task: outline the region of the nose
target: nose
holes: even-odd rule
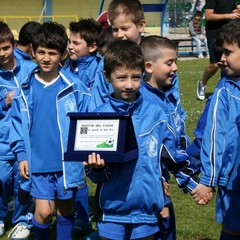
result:
[[[119,29],[116,33],[116,38],[121,39],[125,38],[124,37],[124,34],[122,30]]]
[[[173,70],[175,73],[178,69],[177,63],[175,61],[173,64]]]
[[[73,49],[73,45],[71,41],[69,41],[68,48],[69,49]]]
[[[224,62],[226,59],[226,57],[223,52],[220,59],[221,62]]]
[[[129,77],[129,79],[127,79],[125,86],[126,89],[132,89],[133,87],[132,81]]]
[[[46,62],[48,62],[50,59],[49,55],[47,54],[46,53],[43,57],[43,61]]]

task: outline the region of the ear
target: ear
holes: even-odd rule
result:
[[[152,74],[153,70],[153,65],[151,61],[146,61],[144,65],[145,65],[145,70],[148,74]]]
[[[35,60],[36,55],[35,57],[35,53],[33,47],[32,49],[31,52],[32,50],[32,55]]]
[[[96,51],[97,49],[97,45],[98,44],[94,43],[90,45],[89,48],[89,52],[92,53]]]
[[[146,25],[146,23],[145,19],[142,19],[139,24],[139,32],[143,33],[145,29]]]
[[[62,55],[61,59],[63,62],[66,58],[68,54],[68,51],[66,49],[65,51]]]
[[[110,83],[109,77],[107,75],[105,70],[104,72],[104,76],[107,82]]]

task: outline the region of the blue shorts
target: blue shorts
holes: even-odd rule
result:
[[[240,191],[236,191],[223,189],[219,188],[216,200],[216,221],[220,223],[223,223],[226,229],[232,231],[236,232],[240,232]]]
[[[34,198],[41,199],[52,200],[57,199],[64,200],[73,198],[73,190],[64,190],[63,177],[63,173],[61,172],[54,172],[52,173],[33,173],[31,176],[31,194]]]
[[[158,223],[150,224],[141,224],[121,223],[116,223],[100,221],[98,223],[99,236],[107,238],[110,239],[118,240],[133,239],[141,238],[153,235],[154,234],[159,231]]]

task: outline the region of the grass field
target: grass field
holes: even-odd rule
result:
[[[220,225],[215,223],[215,203],[214,201],[203,207],[196,205],[189,194],[185,194],[179,189],[173,177],[170,183],[170,185],[173,203],[175,210],[177,226],[177,240],[214,240],[219,239]],[[198,101],[196,98],[196,92],[197,80],[200,78],[204,68],[208,62],[208,60],[191,59],[191,60],[178,60],[178,70],[181,94],[182,103],[187,115],[186,127],[188,135],[193,139],[193,131],[200,115],[204,107],[206,101]],[[207,96],[211,95],[219,78],[219,74],[210,80],[206,90]],[[95,187],[91,182],[90,185],[90,197],[92,203],[93,201],[93,195]],[[8,233],[10,229],[10,219],[8,217],[6,227]],[[1,239],[7,239],[7,233],[6,233]],[[75,239],[83,239],[83,236],[79,236]],[[54,234],[52,239],[55,239]]]

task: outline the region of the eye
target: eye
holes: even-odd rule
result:
[[[6,51],[10,49],[12,47],[10,46],[6,46],[2,48],[4,49],[2,50]]]
[[[113,33],[118,32],[118,29],[116,28],[112,28],[112,32],[115,32]]]

